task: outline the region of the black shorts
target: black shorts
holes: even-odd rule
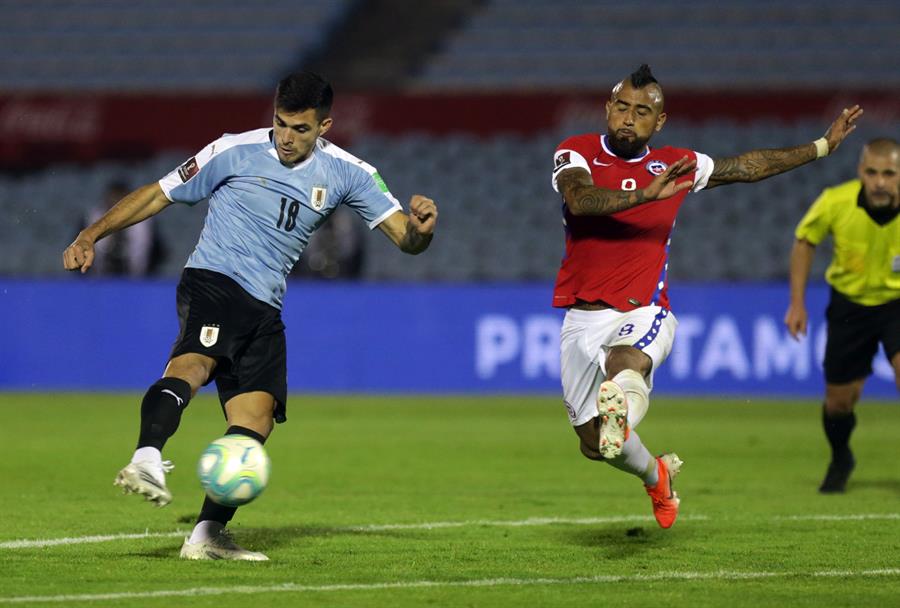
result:
[[[830,302],[826,311],[827,327],[827,339],[824,365],[826,382],[832,384],[844,384],[866,378],[872,373],[872,362],[878,351],[878,343],[882,344],[889,360],[900,351],[900,299],[876,306],[864,306],[853,302],[836,290],[832,289]]]
[[[177,305],[180,329],[169,359],[188,353],[199,353],[216,359],[217,365],[207,384],[215,379],[221,405],[237,395],[254,391],[262,391],[272,394],[276,399],[275,422],[286,421],[286,344],[283,324],[279,310],[253,297],[232,279],[220,273],[201,269],[185,268],[177,288]]]

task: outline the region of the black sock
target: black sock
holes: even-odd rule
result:
[[[196,523],[209,520],[218,522],[227,525],[236,513],[237,507],[227,507],[214,502],[208,496],[206,496]],[[225,435],[234,434],[247,436],[256,440],[264,445],[266,438],[254,431],[245,427],[235,426],[230,426],[226,431]]]
[[[843,414],[837,416],[828,414],[823,405],[823,415],[822,417],[825,433],[832,450],[832,461],[839,461],[848,458],[851,454],[849,447],[849,438],[856,424],[856,420],[855,413]]]
[[[183,410],[186,408],[191,398],[191,387],[186,381],[176,378],[162,378],[150,387],[144,396],[141,407],[141,422],[140,433],[137,447],[154,447],[161,450],[166,442],[177,430]]]

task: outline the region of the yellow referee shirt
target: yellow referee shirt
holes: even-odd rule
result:
[[[795,232],[795,237],[817,245],[830,233],[834,241],[834,255],[825,275],[827,283],[856,303],[867,306],[878,305],[900,298],[900,214],[884,225],[877,224],[858,203],[862,185],[858,178],[823,191],[800,222]]]

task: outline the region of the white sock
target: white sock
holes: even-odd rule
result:
[[[190,537],[189,543],[194,544],[207,541],[218,535],[221,530],[225,527],[221,522],[209,520],[205,520],[197,523],[194,528]]]
[[[613,467],[625,471],[641,478],[646,485],[653,487],[658,483],[657,461],[642,443],[638,435],[632,428],[623,446],[622,453],[617,457],[606,461]]]
[[[638,371],[627,369],[618,373],[612,380],[622,388],[626,395],[628,410],[627,421],[629,426],[633,429],[638,425],[645,415],[649,406],[649,389],[643,377]]]
[[[136,449],[130,462],[148,462],[161,465],[162,460],[161,451],[154,447],[144,447]]]

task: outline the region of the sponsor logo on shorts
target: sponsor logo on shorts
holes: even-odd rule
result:
[[[570,421],[575,421],[576,417],[576,409],[567,401],[563,401]]]
[[[555,163],[555,170],[558,170],[570,164],[571,163],[570,152],[562,152],[556,156]]]
[[[667,164],[659,160],[653,160],[648,162],[646,166],[648,172],[655,176],[659,176],[668,168]]]
[[[216,344],[219,333],[219,325],[205,325],[201,328],[200,337],[200,342],[203,346],[208,348]]]
[[[319,211],[325,206],[327,195],[327,188],[324,186],[313,186],[311,191],[310,202],[314,210]]]
[[[183,183],[185,183],[191,179],[195,175],[199,172],[199,167],[196,161],[196,157],[192,157],[178,168],[178,173]]]

